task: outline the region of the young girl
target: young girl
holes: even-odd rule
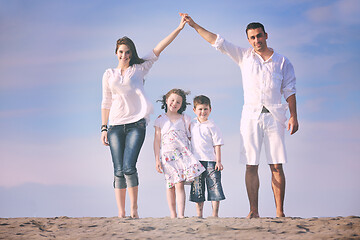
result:
[[[165,113],[155,120],[154,152],[156,161],[156,168],[159,173],[165,172],[164,173],[167,184],[167,199],[170,211],[171,218],[184,218],[185,204],[185,198],[184,183],[193,181],[198,176],[205,170],[199,161],[194,158],[189,149],[189,127],[191,120],[189,116],[182,114],[185,110],[187,105],[186,98],[187,93],[180,89],[172,89],[159,101],[162,102],[162,109],[165,109]],[[177,204],[179,214],[177,217],[176,208]],[[161,156],[160,153],[160,147],[161,149]]]

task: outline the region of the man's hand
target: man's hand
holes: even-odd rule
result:
[[[299,126],[298,122],[297,117],[295,117],[291,116],[288,122],[288,127],[287,129],[288,131],[291,130],[290,133],[291,135],[298,131]]]
[[[183,16],[185,20],[189,25],[189,26],[194,27],[195,25],[195,23],[193,19],[186,13],[179,13],[179,14],[182,18]]]

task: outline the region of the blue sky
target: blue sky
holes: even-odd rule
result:
[[[268,45],[288,57],[294,66],[297,78],[297,93],[300,130],[293,136],[286,135],[289,163],[284,166],[287,179],[285,210],[286,215],[303,217],[360,215],[359,169],[360,141],[359,81],[360,43],[360,2],[356,0],[322,1],[298,0],[290,1],[282,0],[274,1],[260,0],[255,2],[231,0],[217,1],[88,1],[0,0],[0,213],[0,217],[35,216],[116,216],[116,208],[112,185],[112,165],[109,150],[100,143],[100,128],[101,78],[104,70],[117,65],[114,49],[116,40],[125,35],[133,39],[140,56],[147,54],[163,38],[176,28],[180,20],[178,12],[187,12],[202,26],[240,46],[249,47],[244,30],[248,22],[261,21],[269,35]],[[170,89],[176,87],[191,91],[190,99],[199,94],[208,95],[212,100],[213,110],[211,116],[223,132],[225,144],[223,148],[223,184],[227,199],[221,204],[220,217],[245,217],[249,211],[244,181],[244,166],[238,162],[239,122],[243,100],[240,69],[226,56],[216,51],[187,25],[179,36],[162,54],[147,77],[145,89],[155,109],[147,130],[147,136],[138,163],[140,178],[139,212],[142,217],[159,217],[168,216],[163,175],[156,173],[152,148],[154,118],[162,112],[156,100]],[[275,213],[268,166],[262,157],[260,168],[260,215],[274,217]],[[195,216],[194,204],[187,203],[186,215]],[[210,207],[208,203],[205,214],[209,215]],[[190,107],[186,113],[194,117]]]

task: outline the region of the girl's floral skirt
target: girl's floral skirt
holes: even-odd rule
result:
[[[176,131],[172,131],[162,137],[162,150],[161,161],[163,170],[167,184],[167,187],[170,188],[174,187],[176,183],[183,182],[190,183],[203,172],[206,170],[199,161],[193,155],[188,147],[189,143],[186,135],[181,132]]]

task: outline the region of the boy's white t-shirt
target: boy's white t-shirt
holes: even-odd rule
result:
[[[214,147],[215,146],[224,144],[223,141],[222,135],[219,129],[212,120],[208,120],[202,123],[200,123],[195,117],[191,123],[191,139],[192,151],[194,155],[198,160],[203,161],[216,161],[216,157]]]

